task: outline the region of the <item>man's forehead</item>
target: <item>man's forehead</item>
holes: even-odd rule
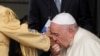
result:
[[[54,25],[50,27],[50,28],[51,33],[54,33],[55,34],[60,32],[61,31],[60,27]]]
[[[57,24],[52,22],[50,25],[51,28],[58,28],[56,27],[61,28],[61,25]]]

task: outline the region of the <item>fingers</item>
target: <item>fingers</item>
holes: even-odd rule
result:
[[[51,51],[52,55],[56,55],[55,56],[60,54],[60,50],[61,50],[60,46],[57,44],[56,44],[51,47]]]

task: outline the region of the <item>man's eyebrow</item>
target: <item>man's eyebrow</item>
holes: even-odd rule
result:
[[[51,34],[59,36],[58,35],[60,34],[51,32]]]

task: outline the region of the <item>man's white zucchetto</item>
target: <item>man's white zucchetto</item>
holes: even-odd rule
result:
[[[75,24],[76,23],[75,19],[71,14],[67,13],[59,13],[61,14],[57,14],[53,19],[52,22],[60,25],[66,25]]]

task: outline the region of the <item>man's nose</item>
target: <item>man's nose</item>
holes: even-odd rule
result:
[[[56,37],[53,37],[53,40],[56,41],[57,40]]]

